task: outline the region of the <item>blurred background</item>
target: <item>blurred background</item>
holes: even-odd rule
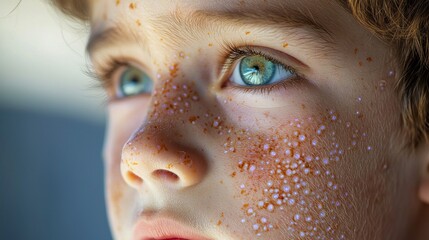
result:
[[[58,239],[111,239],[105,211],[103,181],[103,168],[101,156],[105,123],[104,116],[104,96],[101,89],[94,87],[97,83],[85,75],[87,61],[84,51],[88,30],[86,26],[66,19],[49,5],[46,0],[23,0],[18,6],[19,0],[0,0],[0,240],[44,239],[42,240]]]

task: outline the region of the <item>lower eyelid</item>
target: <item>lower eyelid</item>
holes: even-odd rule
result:
[[[248,87],[231,84],[225,87],[234,92],[241,93],[260,94],[264,94],[262,95],[268,94],[274,91],[283,90],[290,90],[292,86],[296,86],[299,82],[300,81],[305,80],[298,75],[295,75],[295,76],[285,81],[280,81],[273,84],[261,86]]]

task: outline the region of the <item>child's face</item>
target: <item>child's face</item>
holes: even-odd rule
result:
[[[388,239],[403,236],[406,226],[414,215],[418,200],[414,193],[417,181],[417,162],[400,151],[400,108],[393,84],[395,77],[394,63],[387,47],[361,27],[351,15],[333,1],[300,0],[232,1],[150,0],[138,1],[110,0],[94,2],[93,37],[89,49],[96,71],[100,73],[104,70],[110,78],[106,85],[111,100],[108,107],[109,123],[105,151],[107,198],[111,225],[116,239],[164,239],[168,238],[201,239],[189,231],[213,239]],[[113,62],[117,69],[105,68]]]

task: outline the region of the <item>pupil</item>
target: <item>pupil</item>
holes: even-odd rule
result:
[[[135,84],[139,83],[139,79],[138,76],[133,76],[131,80],[131,82]]]

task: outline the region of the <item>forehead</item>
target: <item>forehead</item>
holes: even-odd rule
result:
[[[151,37],[151,32],[175,32],[177,38],[188,39],[211,30],[215,32],[223,32],[225,28],[239,30],[245,27],[254,27],[260,30],[268,30],[267,33],[278,33],[286,28],[289,30],[294,29],[307,30],[306,34],[301,34],[301,37],[311,39],[315,43],[325,47],[336,33],[351,31],[350,25],[355,23],[351,15],[334,0],[226,0],[210,1],[188,0],[148,0],[140,1],[110,0],[100,0],[92,3],[92,36],[88,44],[88,50],[90,54],[95,48],[97,40],[120,38],[124,40],[129,37],[138,35],[140,39]]]
[[[334,0],[213,0],[209,1],[195,0],[127,0],[99,0],[95,1],[93,0],[89,2],[92,7],[97,6],[113,6],[119,8],[126,6],[131,9],[148,9],[159,12],[171,10],[173,8],[187,8],[191,10],[203,9],[212,10],[229,9],[233,8],[250,9],[254,8],[257,6],[264,6],[268,7],[279,6],[302,7],[306,6],[310,7],[316,5],[325,6],[331,2],[341,2]]]
[[[92,16],[93,25],[101,21],[110,20],[121,17],[122,21],[136,16],[148,18],[155,18],[162,16],[173,15],[179,13],[186,13],[203,11],[213,13],[223,12],[247,14],[255,14],[269,18],[281,12],[284,16],[291,15],[297,16],[299,12],[302,16],[301,21],[316,20],[319,22],[324,22],[335,19],[332,14],[337,15],[341,12],[345,12],[338,2],[334,0],[220,0],[212,1],[190,0],[142,0],[138,1],[132,0],[100,0],[91,2]]]

